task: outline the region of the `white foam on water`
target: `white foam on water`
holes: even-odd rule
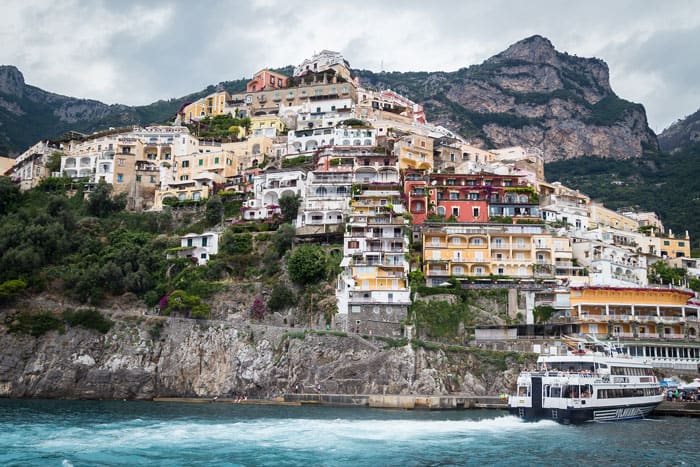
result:
[[[63,459],[61,464],[62,466],[63,467],[74,467],[72,463],[68,460],[67,459]]]
[[[285,449],[297,449],[299,440],[304,438],[306,449],[327,450],[346,445],[354,445],[367,440],[378,442],[443,443],[458,437],[463,442],[486,435],[496,436],[515,432],[539,430],[559,425],[552,421],[526,423],[513,416],[504,416],[479,420],[430,420],[402,419],[385,420],[305,419],[261,419],[234,421],[227,423],[210,423],[193,420],[177,420],[153,423],[147,421],[106,424],[66,429],[38,442],[37,448],[54,451],[59,450],[90,452],[102,449],[113,450],[171,446],[180,448],[201,446],[203,442],[212,445],[273,447]]]

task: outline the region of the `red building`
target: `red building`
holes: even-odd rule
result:
[[[483,172],[476,174],[425,174],[419,171],[407,170],[404,174],[404,192],[407,199],[408,208],[416,225],[424,223],[430,214],[436,218],[450,219],[462,223],[487,223],[490,217],[505,216],[532,219],[538,219],[537,199],[534,190],[526,186],[527,182],[525,176],[511,175],[500,175]]]
[[[247,83],[246,92],[257,92],[265,90],[283,88],[287,86],[288,77],[279,73],[268,70],[262,70],[254,75],[253,79]]]

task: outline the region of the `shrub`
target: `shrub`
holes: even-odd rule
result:
[[[296,298],[293,292],[282,283],[276,282],[274,286],[267,304],[270,310],[275,311],[288,307],[296,303]]]
[[[109,319],[102,315],[98,310],[93,309],[75,310],[65,310],[63,313],[63,318],[70,326],[80,326],[89,329],[93,329],[105,335],[110,330],[114,323]]]
[[[316,282],[325,276],[326,268],[326,256],[323,250],[318,245],[302,245],[294,250],[288,259],[287,263],[289,275],[292,281],[301,284],[307,284]]]
[[[51,330],[63,331],[64,329],[62,320],[52,313],[47,311],[42,311],[33,313],[24,311],[18,314],[8,324],[8,328],[9,332],[27,334],[38,337]]]
[[[27,286],[26,282],[21,280],[15,279],[13,280],[9,280],[0,284],[0,301],[17,297],[25,290]]]

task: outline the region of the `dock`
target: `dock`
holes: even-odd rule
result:
[[[700,417],[700,402],[678,402],[664,401],[654,410],[653,414],[657,416],[667,416],[690,417]]]
[[[362,407],[388,409],[415,410],[454,410],[477,409],[507,409],[507,401],[497,396],[474,396],[452,395],[440,396],[418,395],[379,395],[365,394],[357,395],[345,394],[293,393],[270,399],[251,399],[241,400],[230,398],[192,398],[164,397],[154,398],[153,402],[180,403],[206,403],[229,404],[291,406],[312,405],[341,407]]]

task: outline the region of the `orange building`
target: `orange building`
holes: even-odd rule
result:
[[[257,92],[265,90],[285,88],[287,85],[288,79],[285,75],[268,70],[261,70],[256,73],[252,79],[247,83],[246,92]]]

